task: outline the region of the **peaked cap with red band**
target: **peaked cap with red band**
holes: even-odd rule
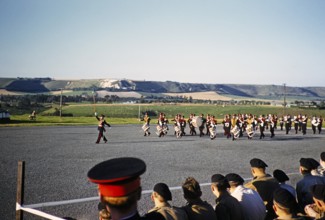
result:
[[[120,197],[125,196],[137,190],[140,186],[140,175],[146,171],[146,164],[141,159],[128,157],[118,158],[112,159],[99,163],[89,170],[88,175],[89,180],[94,183],[98,184],[100,193],[101,195],[111,197]]]

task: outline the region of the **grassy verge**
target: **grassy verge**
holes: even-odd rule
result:
[[[37,121],[29,121],[28,114],[18,115],[12,114],[10,123],[6,124],[0,124],[0,126],[27,126],[60,125],[96,125],[97,121],[94,116],[94,111],[106,115],[108,122],[112,124],[141,124],[138,120],[139,112],[141,117],[144,112],[150,112],[156,115],[151,117],[152,119],[152,123],[155,123],[156,119],[160,112],[164,112],[170,120],[173,116],[179,113],[182,114],[187,118],[190,113],[201,114],[199,113],[215,115],[219,123],[226,114],[250,113],[258,116],[262,114],[275,114],[280,117],[284,114],[298,115],[299,114],[306,114],[310,119],[313,115],[325,117],[325,110],[313,109],[287,108],[271,106],[254,106],[250,105],[244,106],[240,105],[236,106],[226,106],[191,104],[144,104],[140,105],[136,104],[98,104],[94,105],[87,103],[81,104],[67,104],[63,106],[62,113],[73,115],[73,117],[48,116],[54,113],[54,107],[37,113]]]
[[[29,120],[28,115],[13,115],[15,116],[11,116],[11,119],[9,123],[5,124],[0,124],[0,127],[26,126],[56,126],[60,125],[64,126],[85,125],[97,125],[98,122],[95,117],[70,117],[48,116],[37,116],[36,120]],[[139,120],[135,118],[107,118],[106,121],[111,124],[140,124]]]

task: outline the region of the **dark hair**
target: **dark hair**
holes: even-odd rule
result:
[[[202,193],[199,183],[192,177],[188,177],[182,185],[182,187],[185,199],[196,199],[201,197]]]

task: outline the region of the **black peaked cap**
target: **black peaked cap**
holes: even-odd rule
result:
[[[315,184],[317,185],[313,185],[311,188],[311,192],[314,198],[315,197],[317,199],[325,202],[325,185],[323,184]]]
[[[239,175],[234,173],[230,173],[225,176],[228,181],[231,182],[235,182],[241,184],[245,183],[244,182],[244,179]]]
[[[168,186],[164,183],[158,183],[154,186],[153,191],[157,193],[167,201],[172,200],[172,195],[170,191]]]
[[[130,179],[137,178],[146,171],[146,166],[145,162],[140,159],[136,158],[128,157],[124,157],[122,158],[117,158],[108,160],[100,163],[91,168],[88,173],[88,177],[92,182],[97,183],[112,183],[119,182]]]
[[[268,167],[268,166],[263,160],[256,158],[254,158],[250,160],[250,163],[251,167],[262,168]]]
[[[273,176],[273,177],[279,181],[281,183],[282,183],[289,180],[289,178],[284,171],[277,169],[275,171],[274,169]]]

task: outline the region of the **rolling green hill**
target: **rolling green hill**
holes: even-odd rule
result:
[[[283,99],[284,93],[284,89],[283,85],[253,85],[231,84],[213,84],[191,83],[185,83],[169,81],[162,82],[156,81],[140,81],[108,79],[73,80],[57,80],[49,78],[0,78],[0,89],[14,92],[37,93],[51,92],[61,90],[87,91],[92,90],[107,90],[116,92],[121,91],[125,92],[130,91],[137,92],[148,95],[153,94],[157,96],[161,95],[163,93],[181,93],[214,92],[219,95],[229,97],[236,97],[250,99],[261,99],[276,100]],[[286,87],[286,95],[288,99],[301,100],[325,100],[325,87]]]

